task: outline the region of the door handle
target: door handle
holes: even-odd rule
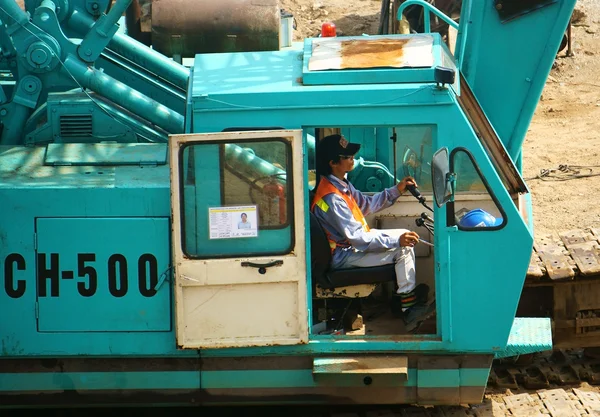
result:
[[[170,266],[161,274],[161,275],[158,280],[157,283],[154,288],[155,291],[158,291],[159,289],[168,278],[169,278],[171,270],[174,267]]]
[[[271,262],[262,264],[258,263],[248,262],[247,261],[241,262],[241,266],[244,267],[249,267],[258,268],[258,272],[261,274],[265,274],[266,273],[266,269],[270,267],[279,266],[283,265],[283,260],[277,260]]]

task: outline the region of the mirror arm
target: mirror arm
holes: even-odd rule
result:
[[[456,189],[456,173],[452,172],[448,172],[446,176],[446,181],[450,184],[451,194],[451,201],[454,201],[454,197]]]

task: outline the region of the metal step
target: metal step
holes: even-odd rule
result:
[[[502,351],[496,352],[495,357],[502,358],[552,350],[552,343],[551,318],[529,318],[517,317],[514,321],[506,348]]]
[[[316,378],[320,375],[352,376],[363,375],[393,375],[398,377],[402,380],[408,380],[408,358],[405,356],[367,356],[345,357],[328,357],[314,358],[313,363],[313,374]]]

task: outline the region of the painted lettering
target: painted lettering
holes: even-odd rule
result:
[[[119,254],[112,254],[108,261],[108,284],[110,293],[115,297],[119,298],[125,296],[128,290],[127,261],[123,255]],[[117,263],[119,272],[117,283]]]
[[[78,292],[84,297],[89,297],[93,296],[96,292],[97,288],[97,273],[94,267],[90,265],[87,265],[87,263],[95,262],[96,255],[91,253],[77,254],[78,272],[78,276],[81,278],[87,277],[87,286],[85,282],[78,282],[77,285]]]
[[[50,297],[59,297],[59,253],[50,253],[50,268],[47,267],[46,257],[46,253],[38,253],[37,260],[37,279],[38,293],[39,297],[47,297],[47,280],[50,280]]]
[[[75,254],[77,263],[76,271],[72,268],[60,269],[60,253],[37,253],[36,278],[38,297],[60,297],[60,287],[63,286],[63,296],[67,290],[69,281],[76,281],[76,289],[80,296],[88,298],[96,295],[100,286],[108,289],[110,294],[114,297],[121,298],[128,294],[129,286],[129,277],[135,279],[135,272],[128,270],[128,259],[122,254],[112,254],[107,261],[99,260],[96,253],[81,253]],[[25,257],[18,253],[11,253],[4,260],[4,291],[11,298],[20,298],[25,295],[27,288],[27,280],[19,278],[18,271],[26,271],[27,266]],[[150,298],[156,295],[159,278],[158,261],[154,254],[146,253],[137,258],[137,280],[139,293],[144,297]],[[99,270],[107,270],[107,275],[99,274]]]
[[[25,294],[26,286],[26,282],[23,280],[16,280],[16,289],[15,286],[14,271],[17,270],[24,271],[26,268],[26,263],[24,257],[17,253],[12,253],[6,257],[4,266],[5,286],[5,290],[7,295],[12,298],[20,298]]]
[[[145,297],[152,297],[157,293],[156,287],[158,283],[158,267],[156,258],[151,254],[143,254],[138,261],[138,281],[140,294]]]

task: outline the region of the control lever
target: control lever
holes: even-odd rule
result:
[[[432,234],[430,235],[434,235],[433,225],[428,223],[422,218],[417,218],[415,221],[415,222],[418,227],[424,227]]]
[[[422,214],[421,212],[421,219],[422,219],[431,223],[432,225],[434,222],[434,220],[430,217],[426,214],[428,213],[423,212]]]
[[[421,204],[426,208],[432,212],[433,212],[433,208],[432,210],[426,203],[426,199],[422,196],[420,192],[417,188],[416,186],[408,184],[406,187],[408,190],[419,202]]]
[[[416,225],[419,227],[426,227],[428,226],[422,218],[417,218],[415,221]]]

